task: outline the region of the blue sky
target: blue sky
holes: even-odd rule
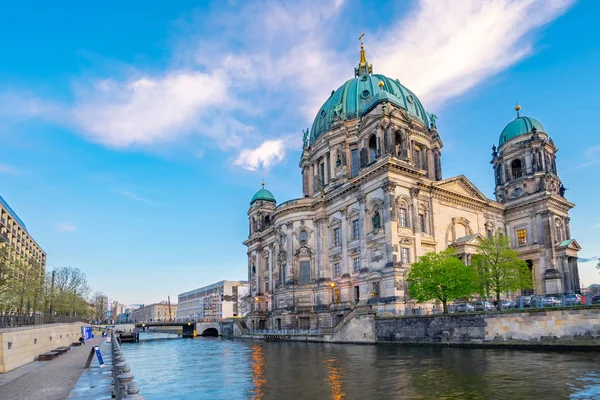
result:
[[[582,246],[581,258],[592,259],[600,255],[600,217],[596,205],[600,190],[595,181],[600,169],[600,143],[594,121],[599,107],[600,26],[596,22],[600,4],[592,1],[448,1],[364,2],[339,0],[332,2],[137,2],[105,2],[99,7],[77,2],[6,3],[0,9],[0,192],[25,222],[31,234],[48,253],[48,270],[60,266],[76,266],[86,273],[93,288],[125,303],[150,303],[222,279],[246,278],[247,204],[264,177],[279,202],[301,195],[299,156],[302,134],[329,93],[351,77],[358,58],[358,35],[364,31],[367,56],[375,71],[398,79],[417,94],[429,112],[436,113],[443,142],[443,176],[464,174],[491,198],[493,192],[491,150],[504,126],[516,116],[513,110],[516,97],[522,106],[522,113],[540,120],[559,148],[558,167],[569,199],[578,205],[572,212],[572,234]],[[583,284],[600,281],[593,261],[580,263]]]

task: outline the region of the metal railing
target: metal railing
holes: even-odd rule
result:
[[[293,336],[291,335],[300,336],[317,336],[322,334],[320,329],[311,330],[313,329],[255,329],[253,330],[248,330],[247,334],[254,335],[280,335]]]
[[[125,358],[121,349],[121,347],[115,335],[114,330],[111,330],[112,355],[113,383],[114,398],[117,400],[121,400],[125,398],[139,400],[146,400],[143,396],[139,395],[140,389],[139,384],[133,380],[134,376],[130,373],[131,369],[129,365],[125,363]]]
[[[11,328],[31,326],[58,323],[65,323],[84,322],[88,320],[78,317],[65,316],[48,314],[20,313],[4,313],[0,312],[0,329],[7,328]]]

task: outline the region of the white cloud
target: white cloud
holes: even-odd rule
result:
[[[73,232],[77,230],[75,225],[73,223],[69,222],[61,222],[57,223],[57,228],[59,231],[68,232]]]
[[[129,191],[122,189],[117,191],[119,192],[119,193],[126,197],[142,202],[152,205],[157,205],[159,204],[155,202],[139,196]]]
[[[73,112],[74,120],[92,140],[113,147],[127,147],[133,145],[145,145],[171,141],[179,136],[192,130],[198,121],[215,107],[228,101],[226,77],[218,72],[207,74],[194,71],[170,71],[162,76],[154,77],[143,77],[124,83],[108,80],[99,81],[86,90],[80,90]]]
[[[589,166],[594,165],[600,164],[600,146],[595,146],[593,147],[587,148],[585,151],[585,156],[586,162],[583,163],[572,168],[574,170],[584,168]]]
[[[283,160],[285,153],[285,145],[283,139],[278,139],[274,140],[268,140],[264,142],[256,148],[252,149],[245,149],[240,152],[234,164],[248,170],[254,171],[260,168],[268,169]]]
[[[401,19],[389,30],[378,32],[374,47],[374,69],[392,77],[397,77],[423,101],[426,107],[436,107],[451,98],[464,93],[479,83],[503,70],[532,53],[533,49],[531,31],[554,20],[574,4],[574,0],[467,0],[455,1],[421,0],[413,12]]]

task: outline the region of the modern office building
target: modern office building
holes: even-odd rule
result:
[[[38,262],[43,268],[44,274],[46,267],[46,254],[38,244],[32,237],[28,231],[24,223],[4,199],[0,195],[0,246],[7,245],[15,251],[16,255],[28,260],[32,260]]]
[[[214,284],[179,294],[178,299],[179,306],[177,314],[177,321],[184,321],[220,320],[220,319],[239,316],[239,306],[238,302],[240,291],[247,287],[248,283],[244,281],[230,281],[224,280]]]

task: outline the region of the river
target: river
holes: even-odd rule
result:
[[[212,338],[148,340],[154,334],[142,334],[140,343],[122,344],[124,356],[141,388],[141,393],[147,400],[248,399],[266,400],[277,399],[362,399],[600,399],[600,352],[538,352],[486,349],[466,349],[431,347],[410,347],[395,345],[353,345],[235,340]]]

